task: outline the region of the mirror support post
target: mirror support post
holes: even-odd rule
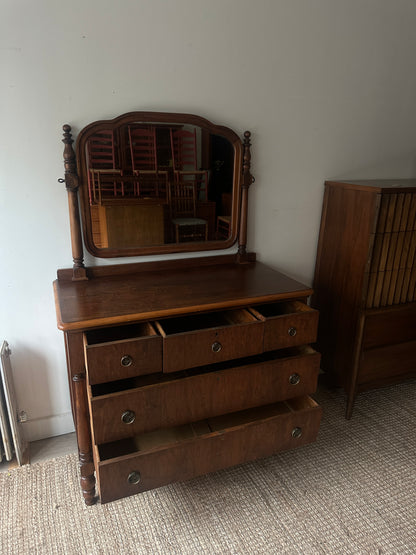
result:
[[[72,146],[73,141],[71,131],[71,127],[67,124],[63,125],[64,137],[62,141],[65,145],[63,154],[65,171],[65,183],[68,195],[70,222],[71,239],[73,260],[73,281],[84,280],[88,279],[86,273],[84,262],[83,248],[80,219],[78,197],[78,188],[79,186],[76,165],[76,160],[75,153]]]
[[[244,131],[243,152],[242,179],[241,202],[241,209],[239,235],[238,258],[239,263],[244,263],[248,261],[246,248],[247,240],[247,223],[248,201],[248,190],[250,186],[254,181],[254,178],[250,172],[251,161],[250,142],[251,133],[248,131]]]

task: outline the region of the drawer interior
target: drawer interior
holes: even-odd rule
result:
[[[190,424],[146,433],[139,436],[99,445],[98,450],[100,462],[137,453],[143,453],[172,445],[184,441],[202,437],[208,435],[221,433],[237,427],[241,427],[286,414],[313,409],[319,406],[311,397],[301,397],[295,399],[242,411]]]
[[[285,302],[269,303],[255,306],[250,309],[255,316],[260,315],[267,318],[305,312],[310,312],[313,310],[305,304],[301,302],[297,301],[291,301],[289,302]]]
[[[216,312],[199,314],[187,316],[170,318],[156,322],[162,335],[166,336],[176,334],[227,326],[250,323],[257,321],[256,317],[248,311],[244,309],[239,309]]]
[[[94,345],[138,338],[156,336],[158,335],[151,323],[147,322],[109,328],[95,329],[85,333],[86,343],[89,345]]]
[[[138,436],[104,444],[98,446],[100,461],[107,460],[139,452],[146,452],[152,449],[161,447],[197,437],[206,433],[210,433],[210,429],[207,423],[201,422],[198,423],[188,424],[178,427],[151,432]]]
[[[110,382],[100,383],[91,385],[91,394],[92,398],[119,392],[142,387],[150,386],[170,381],[173,379],[180,379],[188,375],[184,372],[180,372],[173,374],[165,374],[161,372],[156,374],[150,374],[142,376],[137,376]]]
[[[262,354],[200,367],[167,374],[161,372],[159,373],[140,376],[109,382],[91,385],[91,395],[93,398],[133,389],[155,385],[182,379],[188,377],[200,375],[208,373],[220,372],[225,370],[274,360],[278,361],[286,358],[301,357],[314,354],[315,352],[313,348],[309,346],[296,347],[267,352]]]

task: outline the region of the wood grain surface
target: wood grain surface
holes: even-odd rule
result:
[[[239,264],[201,265],[196,261],[194,266],[173,269],[168,272],[156,271],[100,277],[81,282],[58,280],[54,282],[58,327],[65,331],[148,320],[192,312],[198,312],[230,307],[246,306],[250,303],[258,303],[284,299],[308,297],[312,292],[310,288],[260,263]]]

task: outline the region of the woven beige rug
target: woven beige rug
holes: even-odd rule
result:
[[[80,493],[75,455],[15,469],[0,475],[1,554],[6,554],[299,554],[416,554],[416,380],[401,385],[360,395],[357,400],[352,421],[344,420],[345,399],[341,393],[321,388],[316,397],[324,409],[324,417],[318,441],[313,445],[183,483],[173,485],[101,506],[85,507]]]

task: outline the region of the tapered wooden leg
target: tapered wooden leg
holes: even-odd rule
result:
[[[90,430],[86,388],[85,373],[81,373],[73,375],[74,391],[74,399],[77,427],[77,434],[81,480],[81,487],[85,502],[88,506],[96,503],[95,488],[94,463],[93,464],[91,434]]]
[[[350,393],[347,398],[347,404],[345,417],[347,420],[351,419],[352,415],[355,398],[355,393]]]
[[[363,311],[359,316],[356,335],[352,369],[349,379],[350,380],[347,392],[347,398],[346,419],[351,419],[355,400],[357,393],[357,387],[359,372],[360,362],[362,354],[362,345],[364,328],[365,318],[365,314]]]

